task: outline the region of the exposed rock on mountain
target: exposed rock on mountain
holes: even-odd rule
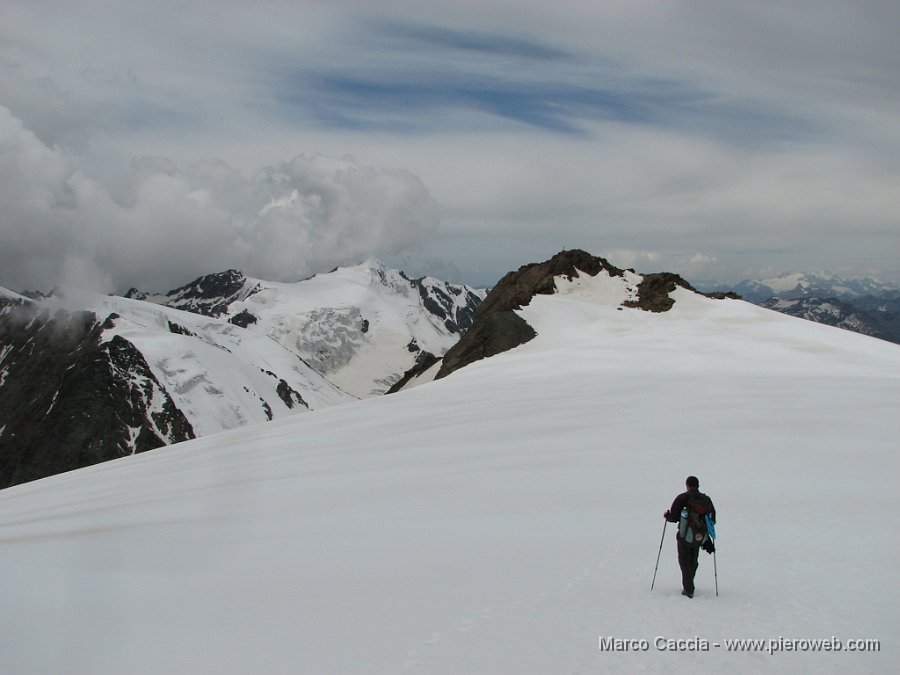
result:
[[[409,383],[432,367],[441,360],[432,353],[423,351],[418,354],[415,364],[386,392],[388,394],[395,393],[405,388]]]
[[[299,411],[352,400],[297,357],[264,336],[251,333],[225,321],[187,313],[146,302],[82,292],[58,291],[57,295],[34,300],[5,293],[0,302],[0,488],[254,422],[262,422]]]
[[[220,317],[226,313],[230,304],[244,299],[258,290],[258,285],[249,281],[240,270],[232,269],[224,272],[206,275],[199,278],[190,283],[161,295],[149,294],[133,288],[126,294],[127,298],[153,301],[177,309],[207,316]]]
[[[653,312],[666,312],[674,305],[674,300],[670,297],[670,293],[680,286],[689,290],[695,290],[692,286],[677,274],[669,273],[654,273],[645,275],[637,286],[637,299],[624,302],[623,307],[637,308]]]
[[[93,313],[57,311],[53,314],[34,305],[7,305],[2,311],[0,329],[0,488],[193,438],[194,430],[133,344],[120,336],[102,342],[104,328]]]
[[[444,326],[449,333],[461,335],[471,327],[476,309],[481,303],[484,298],[484,293],[466,286],[449,284],[429,277],[409,280],[411,285],[418,290],[424,308],[431,314],[444,321]]]

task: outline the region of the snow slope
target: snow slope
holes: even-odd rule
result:
[[[521,312],[539,336],[523,346],[412,390],[235,430],[0,491],[0,651],[5,671],[17,673],[501,673],[890,672],[900,659],[895,629],[900,620],[896,475],[900,396],[899,346],[786,316],[738,301],[713,301],[678,288],[674,309],[662,315],[620,308],[620,281],[602,275],[559,283],[561,294],[537,297]],[[696,474],[719,511],[718,598],[711,558],[703,553],[694,600],[681,597],[672,526],[666,530],[655,590],[649,589],[663,528],[662,516],[690,472]],[[737,652],[726,649],[726,638],[880,639],[880,652]],[[601,651],[599,637],[649,641],[646,652]],[[656,637],[692,639],[710,651],[658,650]]]

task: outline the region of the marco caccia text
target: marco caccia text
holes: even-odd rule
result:
[[[687,652],[710,651],[710,641],[696,636],[691,638],[668,638],[664,636],[658,636],[651,641],[646,639],[639,639],[617,638],[610,636],[599,636],[599,650],[607,652],[645,652],[650,650],[651,646],[658,651]]]

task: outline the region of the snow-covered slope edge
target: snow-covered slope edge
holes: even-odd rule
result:
[[[719,302],[676,288],[671,310],[660,314],[616,308],[606,278],[597,275],[534,298],[521,313],[538,335],[518,348],[472,363],[447,378],[392,397],[379,397],[212,436],[0,492],[0,621],[0,649],[10,672],[196,672],[512,673],[889,672],[900,656],[893,634],[900,618],[900,574],[893,563],[900,535],[891,517],[898,509],[896,440],[900,435],[900,347],[881,341],[784,316],[741,302]],[[655,590],[649,591],[665,510],[689,473],[697,474],[718,508],[717,598],[711,558],[703,554],[694,600],[681,597],[671,526],[666,532]],[[840,651],[765,650],[766,640],[841,640]],[[601,651],[598,637],[648,641],[646,651]],[[726,639],[763,639],[763,650],[730,651]],[[880,640],[880,651],[850,652],[850,639]],[[846,531],[865,547],[842,543]]]

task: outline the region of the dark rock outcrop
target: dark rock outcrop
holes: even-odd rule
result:
[[[249,287],[248,280],[240,270],[232,269],[222,272],[203,276],[186,285],[167,292],[165,305],[194,313],[218,318],[227,313],[229,305],[236,301],[246,299],[258,289]]]
[[[696,292],[694,288],[685,280],[677,274],[669,273],[652,273],[643,276],[642,280],[637,287],[638,296],[636,300],[623,303],[625,307],[638,308],[646,311],[657,312],[664,312],[670,310],[675,301],[669,295],[679,286]]]
[[[296,406],[301,406],[309,410],[309,406],[302,397],[301,394],[294,389],[284,379],[280,379],[276,389],[277,394],[289,409],[292,409]]]
[[[442,320],[448,332],[459,334],[465,333],[472,325],[475,313],[482,301],[480,297],[466,287],[438,282],[427,283],[425,278],[410,280],[412,285],[419,293],[423,306],[428,312]]]
[[[256,316],[246,310],[244,310],[239,313],[229,318],[229,322],[242,328],[247,328],[249,325],[257,323],[258,320]]]

